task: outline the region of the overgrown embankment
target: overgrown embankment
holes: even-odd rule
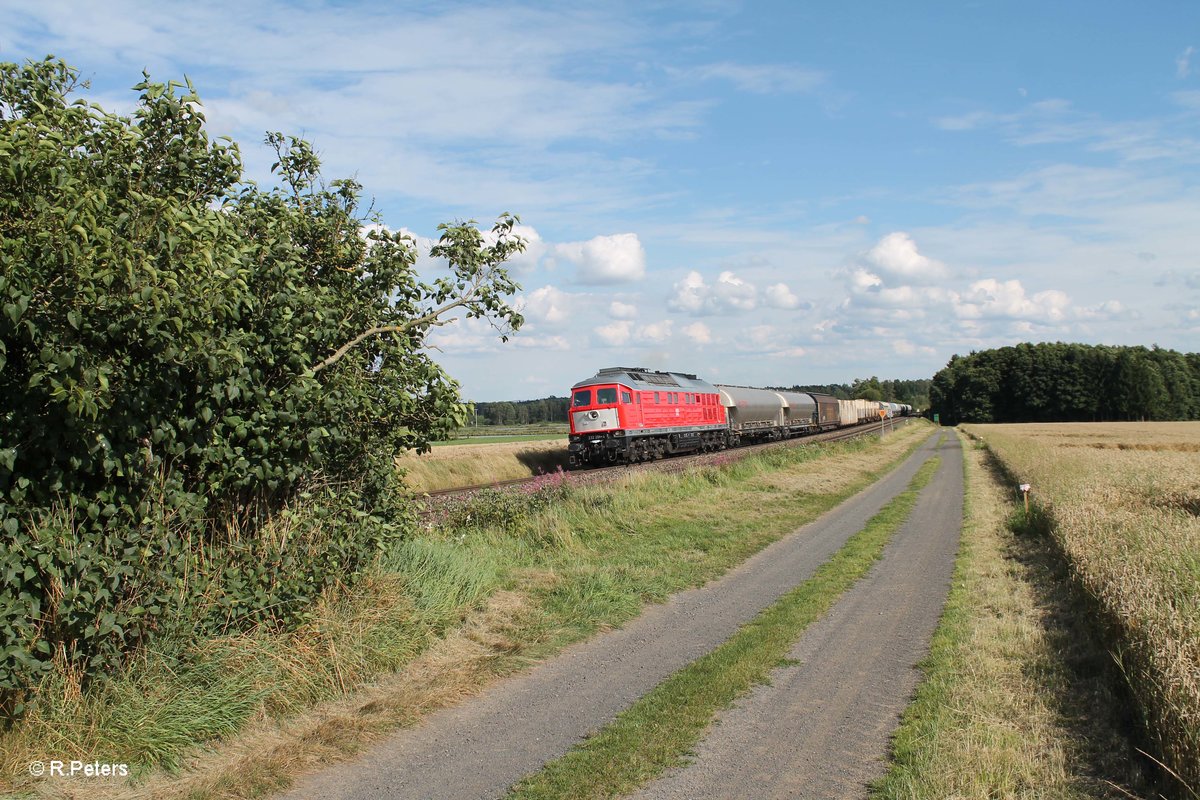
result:
[[[1200,423],[1127,423],[987,426],[963,426],[968,433],[983,440],[1016,480],[1033,485],[1034,513],[1044,515],[1047,532],[1064,557],[1073,580],[1094,603],[1104,638],[1124,675],[1137,706],[1150,755],[1178,777],[1181,797],[1200,793],[1200,480],[1194,467],[1200,447]]]
[[[142,795],[159,797],[256,796],[285,786],[300,768],[343,756],[380,734],[476,690],[482,684],[601,629],[633,618],[645,603],[660,601],[679,589],[701,584],[862,488],[904,457],[929,429],[916,423],[886,438],[841,445],[797,446],[681,475],[640,475],[607,487],[571,488],[550,477],[527,495],[499,503],[490,495],[443,526],[388,546],[350,593],[330,596],[309,608],[310,620],[292,633],[260,629],[198,643],[181,656],[149,652],[82,696],[46,687],[47,700],[0,740],[4,788],[33,788],[53,796],[83,791],[90,796]],[[134,784],[32,781],[21,772],[30,760],[49,757],[129,763],[137,774]],[[205,743],[214,750],[206,755],[196,747]]]

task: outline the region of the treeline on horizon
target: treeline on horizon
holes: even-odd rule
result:
[[[1178,420],[1200,419],[1200,355],[1155,347],[1090,345],[1057,342],[1019,345],[974,352],[967,356],[956,355],[934,376],[930,390],[931,412],[939,415],[941,424],[976,423]]]
[[[544,423],[567,423],[570,405],[569,397],[552,396],[533,400],[476,402],[472,413],[468,415],[468,425],[520,425]],[[930,380],[881,380],[873,376],[866,379],[856,379],[852,384],[838,384],[773,387],[793,391],[813,391],[832,395],[841,399],[860,398],[907,404],[922,410],[929,407]]]

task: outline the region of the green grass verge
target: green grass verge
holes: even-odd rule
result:
[[[801,632],[830,609],[843,592],[864,576],[880,557],[887,541],[908,517],[921,489],[931,480],[941,461],[933,457],[916,473],[908,489],[892,500],[806,581],[774,603],[721,646],[672,675],[593,737],[515,786],[509,798],[604,798],[623,795],[682,761],[712,721],[716,713],[768,677],[771,670],[781,665]]]

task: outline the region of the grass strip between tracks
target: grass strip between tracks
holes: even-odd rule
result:
[[[922,488],[930,482],[941,460],[933,456],[922,466],[905,491],[893,499],[806,581],[783,596],[716,649],[673,674],[587,741],[517,784],[510,793],[509,798],[604,798],[626,794],[674,765],[680,765],[719,711],[730,706],[737,698],[768,679],[771,670],[786,663],[786,655],[801,633],[822,615],[879,560],[887,542],[908,517]]]

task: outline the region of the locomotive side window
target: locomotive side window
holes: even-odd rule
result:
[[[614,388],[603,388],[597,390],[597,404],[615,404],[617,401],[617,390]]]
[[[633,400],[631,394],[628,392],[622,391],[621,393],[622,403],[627,404],[632,404]]]
[[[573,405],[576,407],[591,405],[591,394],[590,390],[577,390],[573,396]]]
[[[659,405],[660,401],[660,396],[658,392],[654,392],[654,403]]]

